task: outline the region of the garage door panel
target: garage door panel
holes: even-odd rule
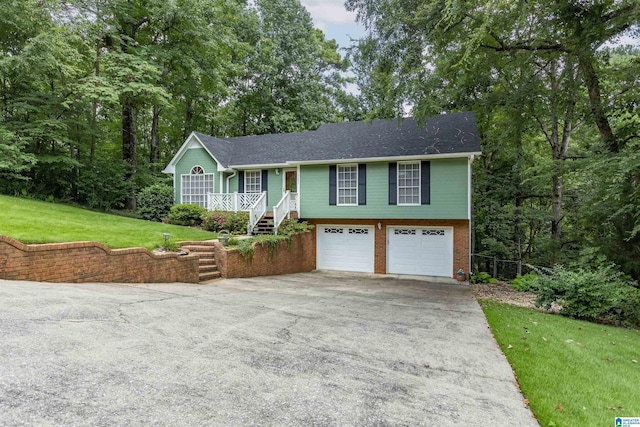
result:
[[[317,226],[317,268],[322,269],[346,271],[367,272],[374,272],[374,231],[373,227],[360,226],[348,226],[328,225],[328,226]]]
[[[387,269],[389,273],[440,276],[451,277],[453,270],[453,230],[449,228],[390,227],[388,233],[388,248]]]

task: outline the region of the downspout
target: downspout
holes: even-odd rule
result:
[[[469,173],[468,181],[469,201],[468,205],[469,213],[468,211],[469,221],[469,261],[468,280],[470,280],[473,267],[472,263],[472,259],[474,250],[475,238],[475,227],[473,215],[473,192],[472,169],[472,165],[475,157],[473,154],[469,156],[469,160],[468,175]]]
[[[237,175],[237,171],[233,171],[233,173],[227,177],[227,193],[230,193],[229,186],[230,188],[230,180],[236,176]]]

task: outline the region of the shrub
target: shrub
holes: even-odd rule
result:
[[[496,279],[491,277],[491,275],[485,272],[479,272],[474,274],[473,274],[470,279],[471,284],[472,283],[496,283],[499,281]]]
[[[193,204],[179,204],[171,207],[167,221],[169,224],[188,226],[199,226],[202,222],[202,218],[207,212],[206,208]]]
[[[639,314],[637,305],[640,300],[639,290],[620,272],[614,264],[603,264],[594,268],[580,267],[572,271],[560,265],[556,265],[553,269],[539,270],[535,282],[537,289],[536,306],[549,309],[553,303],[557,303],[562,307],[560,313],[575,318],[593,321],[599,318],[637,324]]]
[[[174,196],[172,187],[165,184],[156,184],[144,188],[138,195],[137,202],[138,212],[143,219],[154,221],[158,221],[159,222],[168,215],[173,204],[173,198]]]
[[[520,276],[518,276],[510,282],[512,288],[517,291],[528,292],[535,292],[536,288],[536,279],[537,275],[534,273],[530,273]]]
[[[241,212],[219,211],[214,211],[205,213],[202,218],[202,225],[206,230],[216,232],[225,229],[234,234],[247,234],[247,227],[249,219],[249,212]]]
[[[284,219],[278,228],[278,234],[283,235],[289,235],[289,236],[305,232],[305,231],[313,229],[315,225],[311,225],[304,221],[300,222],[295,219]]]

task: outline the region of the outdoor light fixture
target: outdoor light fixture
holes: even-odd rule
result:
[[[379,230],[381,230],[381,222],[377,222],[379,223],[377,225]]]
[[[164,243],[166,247],[166,245],[169,239],[170,233],[163,233]]]

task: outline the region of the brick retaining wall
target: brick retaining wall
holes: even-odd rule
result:
[[[47,244],[27,245],[6,236],[0,236],[0,279],[54,282],[80,283],[85,282],[161,283],[175,282],[198,283],[198,258],[192,255],[180,256],[174,253],[154,254],[144,248],[110,249],[104,245],[96,242],[82,242]]]
[[[215,245],[215,254],[216,262],[223,278],[233,278],[288,274],[313,271],[316,266],[315,230],[292,236],[290,246],[286,240],[279,242],[274,254],[270,257],[267,248],[260,245],[254,244],[255,253],[252,261],[246,261],[236,249],[227,249],[217,241]]]

